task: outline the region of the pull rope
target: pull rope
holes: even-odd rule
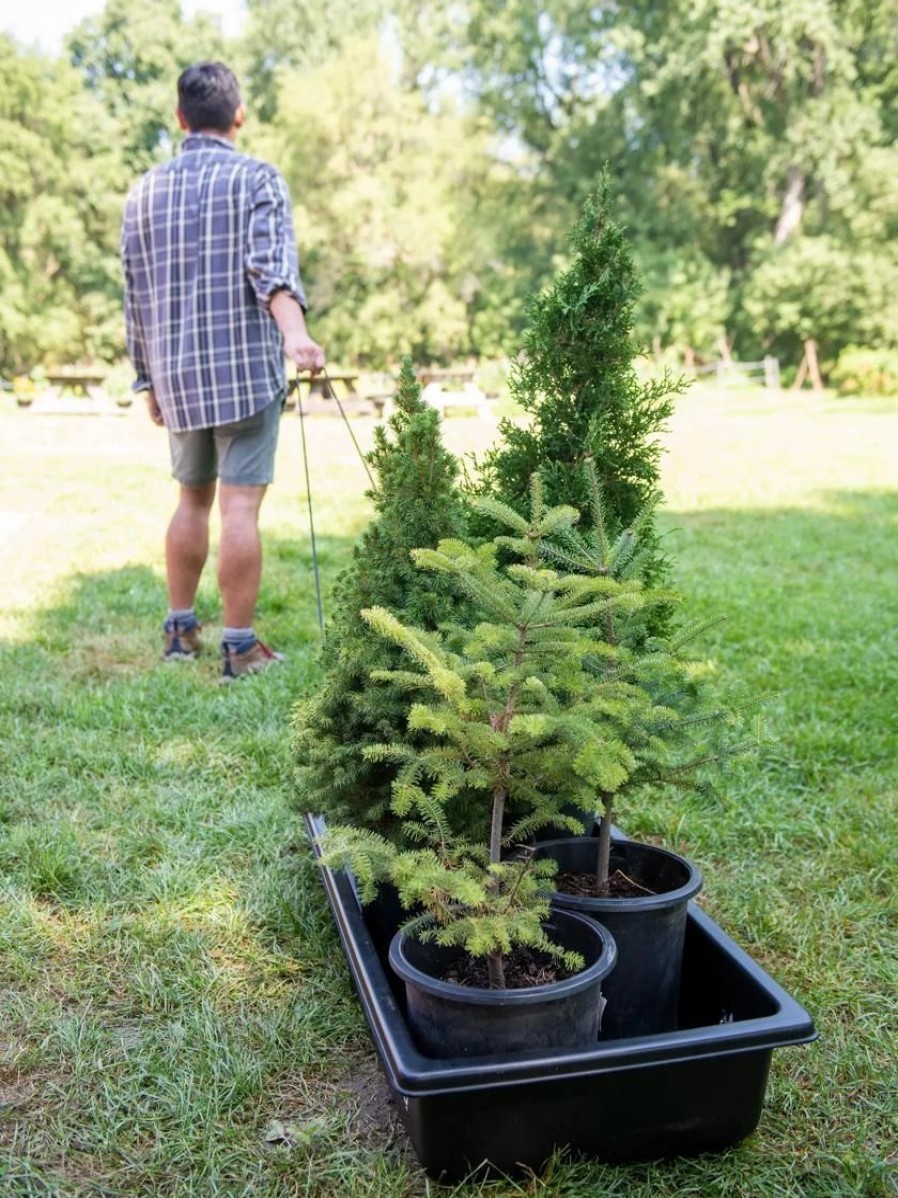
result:
[[[299,370],[288,384],[288,394],[295,391],[301,430],[301,440],[308,507],[310,534],[319,628],[323,639],[325,635],[325,629],[320,572],[314,521],[309,462],[305,428],[305,415],[300,384]],[[358,443],[345,410],[333,386],[325,367],[323,373],[326,391],[336,403],[357,453],[364,466],[372,487],[375,487],[375,482],[367,461]]]
[[[365,469],[372,487],[376,485],[365,456],[360,447],[353,431],[346,412],[334,388],[325,366],[322,371],[326,389],[330,398],[334,399],[349,433],[350,438]],[[299,390],[299,386],[297,381],[297,393]]]
[[[305,429],[305,417],[298,373],[291,382],[288,390],[295,390],[301,430],[301,438],[308,507],[310,534],[318,620],[320,632],[323,640],[325,636],[325,630],[321,583],[314,522],[308,453]]]

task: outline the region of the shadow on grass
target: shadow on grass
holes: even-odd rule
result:
[[[84,664],[78,660],[86,653],[95,656],[97,675],[132,666],[145,668],[156,660],[161,645],[160,628],[168,605],[164,578],[150,566],[130,564],[115,570],[72,575],[60,588],[60,597],[52,604],[34,609],[28,621],[27,641],[54,656],[63,671]],[[261,632],[291,653],[313,651],[320,638],[311,547],[307,537],[296,540],[263,535],[264,568],[257,618]],[[350,557],[353,542],[350,538],[318,537],[317,548],[325,614],[330,610],[331,588]],[[215,549],[214,545],[199,587],[196,608],[202,622],[213,628],[221,621],[221,606],[215,578]]]
[[[898,754],[892,698],[898,687],[898,639],[892,635],[898,616],[898,492],[835,492],[825,496],[822,510],[783,508],[666,513],[664,523],[673,530],[667,539],[686,619],[722,616],[724,622],[705,633],[695,647],[728,679],[742,679],[750,690],[778,693],[785,708],[784,723],[820,767],[887,761]],[[129,686],[163,714],[190,679],[211,683],[217,674],[216,645],[220,605],[210,560],[198,595],[198,611],[207,628],[208,653],[197,671],[174,673],[159,662],[161,620],[166,607],[165,582],[150,566],[129,565],[115,571],[73,576],[57,602],[32,613],[27,642],[4,648],[6,687],[1,709],[9,715],[37,712],[69,679],[93,685],[98,727],[103,719],[103,687],[112,686],[113,707],[126,704]],[[265,563],[258,621],[260,633],[288,655],[287,666],[267,688],[286,727],[291,702],[314,681],[320,637],[309,539],[264,538]],[[332,609],[332,587],[352,555],[350,538],[322,537],[317,544],[326,616]]]
[[[129,565],[113,571],[74,575],[60,588],[55,602],[31,613],[23,640],[0,645],[4,684],[0,691],[0,833],[6,824],[11,837],[0,836],[0,871],[35,896],[75,907],[96,901],[131,906],[159,900],[164,891],[185,896],[217,885],[222,863],[252,857],[256,836],[281,851],[305,837],[289,812],[292,799],[291,713],[296,701],[314,685],[320,639],[308,546],[267,537],[259,627],[287,655],[284,666],[227,688],[218,685],[220,671],[215,616],[219,610],[211,561],[197,606],[206,623],[206,650],[197,662],[174,665],[161,661],[161,624],[167,605],[164,581],[149,565]],[[324,538],[319,545],[324,586],[330,586],[352,551],[349,539]],[[280,914],[266,917],[288,931],[292,920],[278,895],[270,894]],[[196,860],[200,843],[208,855]]]

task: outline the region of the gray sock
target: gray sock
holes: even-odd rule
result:
[[[222,642],[227,645],[233,648],[246,642],[251,642],[255,640],[255,635],[253,627],[245,628],[236,628],[224,627],[222,630]]]

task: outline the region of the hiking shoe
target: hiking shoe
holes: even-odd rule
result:
[[[167,619],[164,625],[164,635],[165,643],[163,655],[163,659],[168,662],[175,661],[194,661],[201,649],[201,642],[199,634],[202,626],[195,620],[191,623],[182,623]]]
[[[256,638],[234,646],[222,643],[222,668],[221,683],[228,683],[241,677],[263,672],[271,667],[284,661],[284,655],[271,649]]]

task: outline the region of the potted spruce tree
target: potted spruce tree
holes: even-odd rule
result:
[[[589,795],[575,795],[561,813],[572,817],[582,796],[593,815],[599,806],[598,836],[570,835],[536,843],[535,858],[553,860],[558,868],[552,906],[589,915],[608,927],[617,941],[618,962],[605,987],[607,1007],[602,1036],[615,1037],[646,1035],[672,1029],[676,1022],[688,901],[697,894],[703,881],[697,868],[682,856],[656,846],[611,838],[616,811],[637,802],[640,795],[660,787],[697,785],[697,775],[708,785],[707,768],[749,747],[741,740],[742,714],[705,688],[684,649],[704,624],[688,626],[665,638],[649,634],[652,612],[661,607],[673,614],[680,597],[642,584],[646,549],[641,539],[644,528],[651,527],[655,497],[651,497],[630,528],[611,540],[595,464],[589,459],[582,470],[589,501],[589,525],[560,522],[539,540],[539,558],[560,572],[567,587],[592,578],[614,602],[594,605],[587,618],[592,622],[590,646],[581,663],[603,697],[606,732],[627,748],[627,767]],[[506,554],[524,543],[524,521],[503,503],[484,501],[479,509],[518,537],[499,536],[495,543]]]
[[[324,863],[350,866],[366,899],[385,880],[397,887],[404,909],[414,912],[390,948],[390,962],[405,979],[411,1025],[430,1052],[451,1055],[553,1044],[566,1028],[574,1043],[594,1038],[599,1011],[594,1002],[584,1024],[549,1011],[545,1029],[532,1023],[537,989],[553,1000],[555,984],[529,988],[528,970],[544,977],[553,957],[569,968],[583,946],[565,941],[571,928],[547,921],[553,864],[523,847],[535,827],[578,828],[565,808],[594,809],[596,793],[616,792],[639,764],[631,743],[656,716],[653,697],[635,681],[595,670],[595,659],[606,657],[603,618],[643,608],[650,602],[641,583],[593,573],[560,572],[545,564],[544,543],[579,519],[574,508],[543,508],[539,478],[535,480],[529,521],[496,501],[479,500],[478,508],[511,529],[478,549],[458,539],[412,555],[419,569],[452,579],[474,615],[468,624],[430,633],[412,628],[381,607],[362,612],[373,630],[403,651],[409,665],[403,670],[377,670],[373,677],[408,693],[407,726],[431,738],[417,745],[404,741],[366,747],[366,758],[397,766],[390,807],[404,825],[406,846],[366,829],[346,825],[330,829],[325,840]],[[473,1033],[471,1007],[488,1018],[483,1038]],[[611,950],[608,942],[590,967],[607,973]],[[580,971],[563,990],[584,984],[589,970]]]
[[[645,1035],[672,1029],[676,1022],[688,901],[702,888],[701,874],[690,861],[661,847],[625,840],[612,841],[612,827],[619,807],[636,801],[640,792],[668,785],[693,785],[698,771],[746,749],[739,736],[742,721],[738,710],[722,703],[701,685],[695,665],[683,651],[706,623],[688,626],[665,638],[647,635],[646,616],[657,605],[674,612],[679,597],[669,592],[642,591],[642,602],[621,615],[610,609],[600,615],[603,654],[592,659],[591,668],[604,678],[635,687],[651,702],[625,712],[628,721],[625,734],[633,752],[634,766],[618,788],[598,791],[598,835],[557,838],[536,844],[536,857],[552,859],[558,867],[554,905],[590,915],[609,927],[618,944],[618,965],[606,988],[608,1007],[603,1033],[610,1037]],[[546,541],[541,549],[548,561],[576,575],[596,576],[624,583],[640,576],[643,558],[642,530],[651,525],[654,496],[627,531],[610,539],[603,497],[593,461],[583,467],[591,518],[589,527],[561,529],[555,541]]]

